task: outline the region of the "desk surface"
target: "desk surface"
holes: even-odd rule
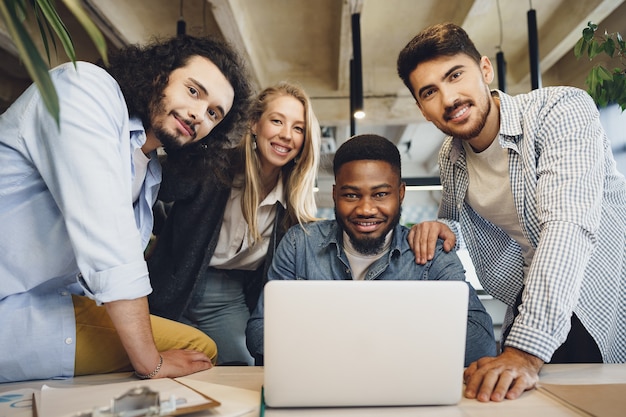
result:
[[[537,390],[533,390],[523,394],[520,399],[498,403],[483,403],[463,398],[458,405],[442,407],[402,407],[384,408],[384,413],[378,408],[357,409],[297,410],[266,410],[265,416],[348,416],[368,417],[376,415],[397,416],[472,417],[508,416],[508,417],[536,415],[548,415],[552,417],[584,415],[568,407]],[[573,365],[545,365],[540,375],[540,383],[561,384],[601,384],[626,383],[626,364],[577,364]],[[188,377],[193,379],[260,392],[263,381],[263,367],[215,367]],[[61,380],[34,381],[0,384],[0,393],[25,388],[39,389],[44,384],[56,387],[122,382],[135,379],[129,372],[121,374],[98,375]],[[258,411],[246,415],[246,417],[258,416]]]

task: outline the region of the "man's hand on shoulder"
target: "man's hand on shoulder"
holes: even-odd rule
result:
[[[539,377],[539,372],[544,363],[541,359],[520,350],[510,347],[506,347],[501,355],[494,357],[484,357],[473,363],[464,371],[465,391],[465,397],[483,402],[494,401],[501,401],[505,399],[517,399],[522,393],[535,387]]]
[[[424,264],[434,257],[437,241],[440,238],[444,240],[443,248],[447,252],[453,249],[456,243],[456,237],[454,233],[446,224],[436,221],[427,221],[412,226],[409,233],[408,238],[409,244],[416,256],[416,263],[420,264]]]

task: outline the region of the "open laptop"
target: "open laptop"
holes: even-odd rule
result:
[[[466,283],[459,281],[397,281],[277,280],[268,282],[264,289],[265,304],[264,319],[264,397],[266,407],[315,407],[437,405],[455,404],[461,399],[469,289]]]

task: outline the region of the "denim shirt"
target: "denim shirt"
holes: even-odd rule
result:
[[[278,247],[268,274],[268,279],[337,280],[352,279],[351,267],[342,245],[342,231],[335,220],[326,220],[307,224],[306,226],[295,225],[288,231]],[[437,247],[434,258],[425,265],[420,265],[415,262],[415,255],[409,246],[407,238],[409,229],[398,224],[394,229],[389,252],[372,264],[366,274],[365,280],[465,280],[463,265],[455,252],[444,253],[441,240]],[[468,324],[466,342],[465,365],[485,356],[494,356],[496,352],[492,320],[477,296],[471,284],[467,283],[470,288],[468,306]],[[248,347],[258,364],[262,364],[263,350],[263,294],[249,321],[246,333]]]

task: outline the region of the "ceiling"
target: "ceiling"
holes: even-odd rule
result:
[[[312,98],[314,109],[330,138],[325,141],[324,150],[329,153],[350,135],[349,100],[349,61],[352,55],[351,12],[360,10],[364,103],[366,118],[356,122],[356,133],[372,132],[382,134],[395,141],[406,159],[413,163],[403,165],[405,176],[429,176],[435,168],[435,155],[443,136],[422,118],[411,96],[396,74],[396,61],[399,51],[418,31],[434,23],[451,21],[464,27],[480,51],[495,63],[495,54],[501,50],[507,62],[506,91],[514,94],[530,90],[527,13],[532,7],[537,15],[541,85],[572,85],[584,88],[584,77],[591,65],[588,61],[576,61],[572,49],[588,21],[598,23],[603,31],[626,33],[626,5],[624,0],[543,0],[539,1],[501,0],[166,0],[81,0],[84,6],[108,39],[111,49],[133,43],[143,43],[155,36],[162,37],[174,35],[182,12],[188,33],[193,35],[216,34],[230,41],[244,56],[249,64],[254,84],[259,89],[281,80],[299,82]],[[0,110],[4,110],[30,82],[16,54],[12,43],[0,21]],[[59,11],[73,37],[79,59],[94,61],[98,57],[90,41],[60,1],[56,1]],[[68,60],[60,51],[58,56],[51,58],[51,65]],[[492,87],[499,86],[496,78]]]

